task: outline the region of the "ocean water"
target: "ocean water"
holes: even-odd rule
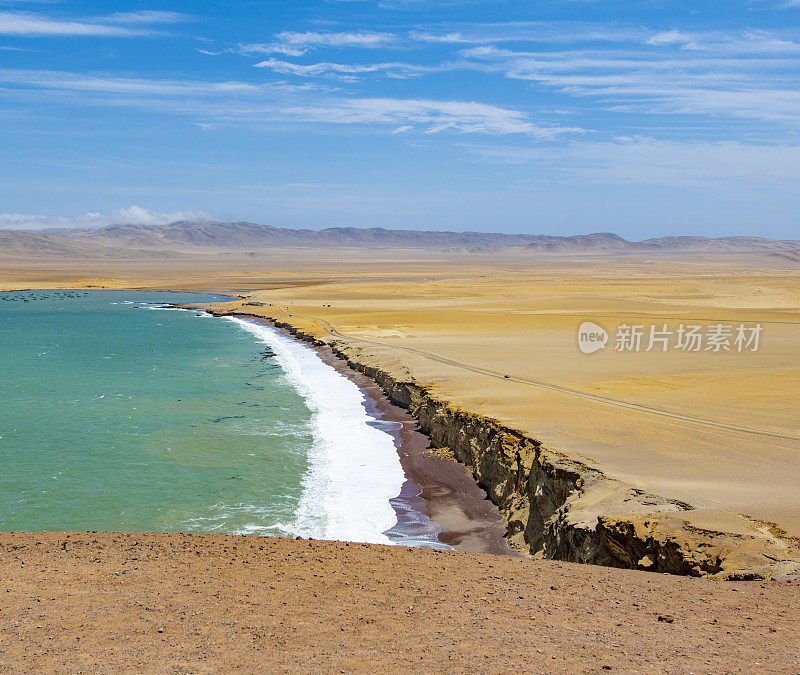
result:
[[[396,501],[405,481],[391,433],[367,414],[359,387],[320,360],[313,350],[265,326],[240,318],[222,319],[160,306],[165,303],[214,301],[215,296],[128,291],[38,291],[0,295],[0,531],[76,530],[217,532],[292,536],[437,546],[435,527],[420,513],[413,538],[398,529]]]

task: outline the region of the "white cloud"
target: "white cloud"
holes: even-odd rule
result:
[[[641,29],[629,29],[618,27],[611,29],[604,27],[581,22],[539,21],[515,21],[491,23],[469,23],[454,25],[438,30],[430,28],[423,30],[414,30],[409,33],[410,40],[421,42],[447,44],[494,44],[514,42],[527,43],[556,44],[560,43],[619,42],[641,41],[647,34]]]
[[[582,133],[583,129],[540,125],[535,124],[521,111],[475,102],[380,98],[356,98],[335,100],[282,110],[283,114],[308,121],[341,124],[389,124],[407,131],[415,127],[429,134],[447,131],[458,133],[512,134],[525,134],[540,138],[552,138],[560,134],[571,133]]]
[[[420,31],[412,31],[409,35],[411,39],[424,42],[451,44],[469,44],[474,42],[478,38],[472,38],[466,37],[459,32],[451,32],[442,34],[438,34],[430,32]]]
[[[94,21],[100,23],[123,24],[157,24],[180,23],[186,22],[192,20],[190,16],[185,14],[168,11],[149,11],[123,12],[119,12],[104,16],[94,18]]]
[[[0,69],[0,82],[9,85],[17,85],[43,89],[125,94],[142,94],[166,96],[204,95],[211,94],[255,93],[263,91],[264,87],[238,81],[218,82],[184,80],[102,77],[55,71]]]
[[[155,225],[167,224],[183,220],[208,220],[208,216],[204,213],[199,211],[156,212],[133,205],[105,215],[95,212],[90,212],[74,217],[62,217],[39,215],[31,215],[8,213],[0,213],[0,229],[13,230],[38,230],[52,228],[95,228],[118,224]]]
[[[302,65],[271,58],[253,65],[256,67],[268,69],[281,74],[288,74],[303,77],[308,77],[332,74],[337,75],[348,75],[365,74],[381,72],[394,77],[407,77],[435,71],[441,71],[440,67],[429,67],[397,62],[369,64],[347,64],[324,62]]]
[[[348,47],[353,48],[377,48],[389,46],[396,41],[396,37],[390,33],[366,31],[356,32],[295,32],[285,31],[275,35],[272,42],[268,43],[240,44],[239,51],[244,54],[265,54],[276,53],[291,56],[300,56],[321,47],[338,48]]]
[[[661,46],[662,45],[687,44],[696,43],[695,38],[687,34],[677,30],[671,30],[658,33],[647,40],[648,44]]]
[[[661,47],[676,47],[687,50],[704,51],[716,56],[733,55],[751,55],[774,54],[780,56],[800,53],[800,42],[796,42],[796,34],[790,37],[761,30],[750,30],[729,33],[717,32],[684,32],[677,29],[655,33],[644,42],[649,45]]]
[[[193,122],[207,124],[210,120],[238,124],[303,123],[386,125],[393,127],[412,127],[426,133],[450,132],[459,133],[524,134],[540,138],[551,138],[564,134],[584,132],[580,128],[538,124],[522,111],[471,101],[442,101],[425,99],[363,98],[336,96],[314,85],[290,85],[283,83],[256,85],[240,82],[157,80],[100,77],[53,71],[6,70],[0,70],[0,84],[6,85],[6,92],[84,106],[90,104],[139,107],[195,117]]]
[[[659,114],[679,114],[736,117],[764,120],[800,121],[800,94],[797,87],[797,70],[800,53],[800,44],[783,39],[779,36],[760,33],[713,38],[720,49],[711,49],[711,37],[670,31],[650,38],[650,45],[633,45],[624,50],[578,49],[566,51],[514,51],[486,45],[462,50],[458,67],[502,74],[507,78],[528,81],[573,97],[595,97],[607,111]]]
[[[61,19],[28,12],[20,12],[0,11],[0,34],[16,36],[38,37],[55,36],[59,37],[76,36],[140,37],[154,34],[152,28],[142,28],[156,24],[173,23],[189,19],[184,15],[172,12],[142,12],[120,13],[104,16],[86,17],[79,19]]]
[[[304,55],[308,50],[304,48],[291,47],[287,45],[276,43],[253,43],[251,44],[240,44],[236,51],[244,55],[265,54],[279,54],[296,57]]]

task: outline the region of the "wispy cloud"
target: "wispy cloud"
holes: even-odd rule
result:
[[[408,35],[411,40],[424,43],[463,45],[468,44],[496,44],[516,42],[523,43],[555,44],[582,43],[605,43],[639,41],[647,36],[646,29],[639,28],[608,27],[579,22],[541,21],[515,21],[511,22],[454,24],[443,28],[432,28],[412,30]]]
[[[117,224],[160,225],[185,220],[208,220],[208,215],[200,211],[187,211],[157,212],[134,205],[106,214],[91,212],[72,217],[21,214],[15,213],[0,213],[0,229],[11,230],[39,230],[51,228],[95,228]]]
[[[111,77],[104,77],[55,71],[0,69],[0,82],[39,90],[58,90],[120,94],[143,94],[161,96],[216,95],[257,93],[263,91],[269,85],[257,85],[236,81],[211,82],[207,81]]]
[[[540,138],[548,138],[567,133],[582,133],[583,129],[542,125],[535,124],[521,111],[475,102],[380,98],[357,98],[334,100],[318,104],[295,107],[282,111],[286,114],[310,121],[343,124],[370,124],[393,125],[395,132],[419,128],[429,134],[447,131],[460,133],[511,134],[525,134]]]
[[[278,122],[285,124],[315,123],[389,126],[394,129],[405,127],[404,131],[416,130],[425,134],[443,133],[522,134],[542,139],[550,139],[564,134],[583,133],[583,129],[536,122],[523,111],[471,101],[446,101],[421,99],[344,97],[313,85],[293,85],[282,82],[259,84],[231,81],[225,82],[106,77],[48,71],[0,69],[0,81],[9,92],[48,98],[61,94],[72,98],[58,98],[59,104],[130,106],[204,118],[196,121],[207,123],[210,119],[231,123],[268,124]]]
[[[562,22],[509,22],[488,24],[465,24],[411,31],[403,40],[389,33],[279,33],[272,44],[242,46],[241,53],[280,53],[298,57],[319,46],[396,46],[440,49],[450,47],[454,53],[445,61],[420,58],[421,64],[386,61],[367,63],[344,60],[299,63],[272,57],[255,65],[282,75],[305,78],[332,77],[351,82],[363,76],[405,78],[464,70],[524,81],[542,91],[555,92],[574,99],[594,98],[601,109],[612,112],[739,118],[769,121],[800,121],[800,30],[687,31],[680,29],[655,30]],[[521,43],[513,48],[503,48],[502,43]]]
[[[380,73],[392,77],[410,77],[432,72],[438,72],[443,68],[436,66],[422,66],[399,62],[393,62],[369,64],[348,64],[325,62],[309,64],[298,64],[271,58],[255,64],[255,67],[267,69],[278,73],[303,77],[310,77],[324,75],[349,76],[374,73]]]
[[[737,54],[741,55],[782,54],[800,54],[800,42],[764,30],[751,30],[733,33],[711,32],[687,32],[673,29],[656,33],[646,40],[647,44],[657,46],[672,46],[687,50],[708,52],[716,55]]]
[[[137,12],[119,13],[102,16],[85,17],[77,19],[66,19],[48,16],[37,13],[13,11],[0,11],[0,34],[21,37],[98,37],[102,36],[113,37],[141,37],[155,34],[152,25],[169,24],[190,20],[188,16],[172,12]]]
[[[239,51],[244,54],[269,54],[273,53],[291,56],[300,56],[316,49],[324,47],[333,48],[376,48],[385,47],[395,42],[397,38],[390,33],[366,31],[358,32],[293,32],[285,31],[275,35],[270,43],[255,43],[239,45]]]
[[[599,100],[603,108],[618,112],[727,116],[766,120],[800,121],[800,94],[797,74],[800,63],[800,44],[760,34],[715,40],[726,48],[713,49],[697,35],[691,36],[671,32],[658,34],[648,44],[613,50],[579,49],[564,51],[517,51],[482,45],[462,50],[460,67],[499,73],[510,79],[521,80],[574,97],[592,97]]]

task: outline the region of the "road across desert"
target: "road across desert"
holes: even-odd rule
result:
[[[435,361],[492,377],[509,380],[541,388],[584,398],[591,400],[652,414],[660,415],[680,420],[759,435],[800,441],[800,436],[727,424],[706,419],[697,418],[590,394],[561,387],[551,384],[524,379],[508,374],[504,374],[482,367],[464,363],[425,351],[344,334],[334,328],[329,322],[319,318],[303,314],[292,314],[288,308],[278,306],[279,310],[289,317],[295,316],[311,320],[319,324],[332,336],[350,340],[361,343],[377,345],[383,347],[416,353]],[[781,322],[796,324],[792,322]]]

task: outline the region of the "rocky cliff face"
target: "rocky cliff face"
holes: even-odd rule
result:
[[[428,389],[411,378],[400,378],[368,362],[359,348],[343,340],[320,340],[279,319],[267,317],[273,323],[305,341],[328,346],[354,369],[373,379],[394,403],[409,410],[434,447],[448,448],[455,458],[470,469],[479,485],[485,490],[505,520],[511,545],[536,557],[695,576],[713,575],[734,579],[767,578],[775,574],[800,574],[800,544],[788,538],[767,530],[763,536],[735,534],[693,528],[685,517],[692,506],[651,494],[605,476],[602,472],[568,457],[493,419],[458,409],[432,395]],[[233,313],[249,314],[247,307]]]

